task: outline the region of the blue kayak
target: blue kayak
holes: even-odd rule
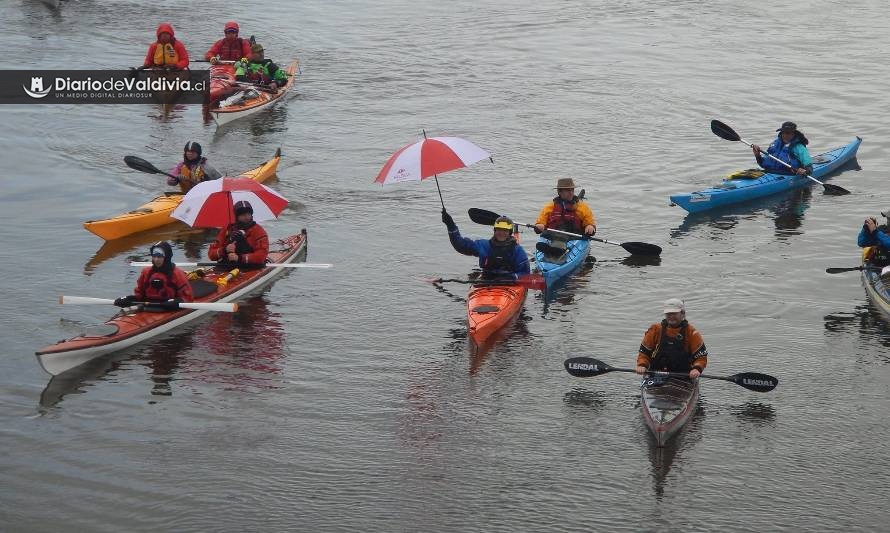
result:
[[[546,255],[539,250],[536,250],[534,256],[538,269],[544,278],[548,289],[559,280],[567,276],[576,270],[584,261],[588,255],[590,244],[590,240],[569,240],[566,244],[566,251],[561,257],[557,257]],[[550,241],[542,238],[539,242],[549,243]]]
[[[752,179],[728,179],[714,187],[695,192],[670,195],[671,205],[678,205],[690,213],[699,212],[803,187],[814,182],[804,176],[800,176],[767,173]],[[813,157],[813,177],[818,179],[832,172],[854,158],[862,139],[858,137],[845,146],[831,150]]]

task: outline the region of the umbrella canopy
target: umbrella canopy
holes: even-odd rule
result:
[[[225,177],[199,183],[186,194],[178,207],[170,215],[193,227],[225,227],[235,222],[233,207],[238,201],[248,201],[253,209],[253,221],[262,221],[277,218],[289,201],[270,188],[248,178]]]
[[[464,139],[456,137],[431,137],[403,147],[391,156],[374,181],[381,184],[387,184],[408,181],[417,181],[452,170],[468,166],[483,159],[491,159],[490,154],[481,148]]]

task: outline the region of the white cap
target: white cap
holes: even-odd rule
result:
[[[663,307],[663,313],[686,312],[685,303],[681,299],[675,298],[671,298],[664,302]]]

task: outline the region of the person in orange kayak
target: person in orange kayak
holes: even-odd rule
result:
[[[158,309],[163,310],[177,309],[177,302],[193,302],[193,294],[186,274],[172,262],[173,248],[165,241],[160,241],[150,248],[152,266],[144,268],[139,277],[134,290],[134,294],[122,297],[115,300],[114,304],[120,307],[128,307],[137,302],[148,302],[156,304]],[[149,307],[145,310],[158,310]]]
[[[461,236],[459,230],[452,217],[443,208],[442,213],[442,221],[447,226],[450,241],[454,249],[462,254],[479,257],[479,265],[483,272],[483,279],[511,279],[516,280],[521,275],[530,274],[530,266],[528,256],[524,249],[518,244],[513,236],[514,224],[508,217],[499,217],[493,225],[493,238],[475,240]]]
[[[287,84],[288,78],[287,73],[276,65],[272,60],[264,58],[264,49],[261,44],[256,43],[251,46],[251,52],[250,61],[241,60],[236,65],[235,75],[237,81],[247,82],[263,86],[267,86],[274,91]]]
[[[172,186],[179,185],[183,193],[187,193],[192,188],[200,182],[221,178],[221,174],[214,168],[207,163],[207,159],[202,156],[202,148],[200,144],[194,141],[186,142],[184,149],[183,161],[177,164],[169,173],[178,177],[167,177],[167,184]]]
[[[689,378],[694,379],[700,376],[706,367],[708,360],[708,352],[701,335],[686,319],[686,305],[681,299],[671,298],[664,303],[663,310],[666,319],[649,327],[642,340],[637,357],[636,373],[644,374],[651,370],[689,373]]]
[[[230,21],[225,24],[224,31],[224,38],[219,40],[211,46],[205,55],[205,59],[209,60],[211,64],[215,64],[219,61],[238,61],[243,58],[250,58],[250,44],[249,40],[239,37],[240,26],[234,21]]]
[[[559,178],[556,184],[557,196],[541,210],[535,222],[535,231],[539,234],[543,233],[547,228],[592,236],[596,233],[596,221],[593,213],[587,204],[574,194],[576,186],[571,178]]]
[[[161,23],[156,30],[157,41],[149,46],[142,68],[165,68],[171,70],[183,70],[188,68],[189,64],[189,56],[183,43],[175,38],[175,34],[172,26],[168,23]]]
[[[268,236],[265,230],[253,220],[253,209],[250,203],[246,201],[238,201],[233,207],[236,222],[222,229],[219,233],[214,243],[209,248],[208,255],[211,260],[226,263],[238,263],[248,265],[260,265],[266,262],[269,248],[268,241]]]

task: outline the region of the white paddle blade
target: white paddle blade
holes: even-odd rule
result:
[[[198,303],[190,303],[182,302],[177,305],[184,309],[189,309],[224,312],[236,312],[238,308],[237,303],[222,303],[218,302]]]
[[[87,297],[62,295],[59,300],[61,304],[79,304],[84,305],[113,304],[114,300],[110,299]]]

